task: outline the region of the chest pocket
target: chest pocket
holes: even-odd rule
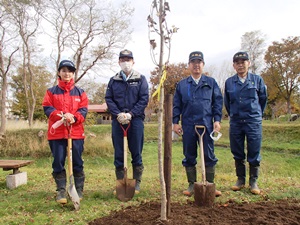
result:
[[[257,96],[257,91],[256,87],[252,86],[250,87],[248,87],[248,97],[254,99],[256,99],[258,95]]]

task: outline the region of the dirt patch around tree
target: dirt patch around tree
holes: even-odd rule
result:
[[[188,201],[187,204],[171,203],[171,214],[168,221],[160,221],[160,212],[161,208],[160,203],[154,202],[144,203],[137,207],[127,207],[122,210],[113,212],[108,216],[96,219],[87,224],[90,225],[117,225],[122,224],[131,225],[166,224],[171,225],[194,224],[208,224],[229,225],[233,224],[238,225],[254,224],[269,225],[300,225],[300,200],[280,200],[276,201],[270,201],[254,203],[243,203],[239,204],[234,202],[230,202],[222,205],[215,205],[211,208],[201,208],[195,205],[193,201]]]

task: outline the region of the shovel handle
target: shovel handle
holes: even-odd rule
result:
[[[206,131],[206,127],[202,125],[196,125],[195,127],[195,131],[199,137],[200,152],[201,162],[201,168],[202,180],[205,185],[206,183],[206,174],[205,167],[204,152],[203,141],[203,137]],[[198,129],[203,129],[203,132],[200,134],[198,131]]]
[[[121,127],[123,131],[123,138],[124,136],[123,140],[124,144],[123,142],[124,147],[123,148],[124,152],[123,156],[124,154],[124,171],[125,173],[123,174],[128,174],[126,173],[127,169],[127,155],[128,143],[127,138],[128,130],[130,126],[130,124],[129,122],[126,128],[122,127],[124,126],[120,124]]]
[[[72,142],[71,135],[72,125],[68,123],[67,122],[66,127],[68,131],[68,139],[67,152],[68,162],[68,166],[69,176],[72,176],[73,175],[73,171],[72,154]]]

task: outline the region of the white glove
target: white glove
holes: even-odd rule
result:
[[[70,113],[66,113],[65,112],[64,117],[67,121],[68,122],[71,124],[73,124],[75,122],[74,115]]]
[[[126,119],[129,121],[130,121],[132,117],[133,116],[129,113],[124,114],[126,115]]]
[[[117,119],[119,123],[124,124],[124,122],[125,122],[127,118],[125,113],[119,113],[117,117]]]

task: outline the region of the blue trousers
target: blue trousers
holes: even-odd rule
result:
[[[142,119],[140,118],[133,118],[130,123],[130,127],[128,129],[127,133],[128,147],[131,154],[131,162],[133,166],[138,166],[142,165],[142,154],[144,139],[144,124]],[[122,129],[121,126],[125,129],[126,129],[128,125],[119,125],[121,124],[115,119],[113,119],[112,124],[112,140],[114,148],[114,164],[116,168],[123,168],[124,166],[124,134]]]
[[[60,173],[64,171],[65,171],[65,164],[67,153],[67,147],[68,143],[67,139],[61,139],[57,140],[49,140],[49,143],[53,158],[52,168],[54,173]],[[73,139],[72,142],[72,155],[73,169],[73,173],[78,173],[83,171],[83,164],[82,155],[84,148],[84,139]]]
[[[246,160],[245,145],[245,138],[247,142],[247,160],[251,165],[256,166],[260,166],[261,157],[260,153],[262,138],[262,121],[248,122],[239,122],[233,121],[235,122],[230,122],[230,143],[231,151],[235,160]]]
[[[197,163],[197,159],[198,153],[200,154],[198,146],[199,144],[199,137],[195,131],[195,127],[193,126],[183,126],[183,153],[185,157],[182,161],[182,165],[186,167],[192,167],[196,165]],[[206,168],[207,167],[211,167],[215,166],[218,160],[215,156],[214,151],[214,142],[210,137],[210,132],[212,132],[212,129],[207,129],[203,137],[204,159]],[[203,131],[204,130],[200,129],[198,131],[200,135]]]

